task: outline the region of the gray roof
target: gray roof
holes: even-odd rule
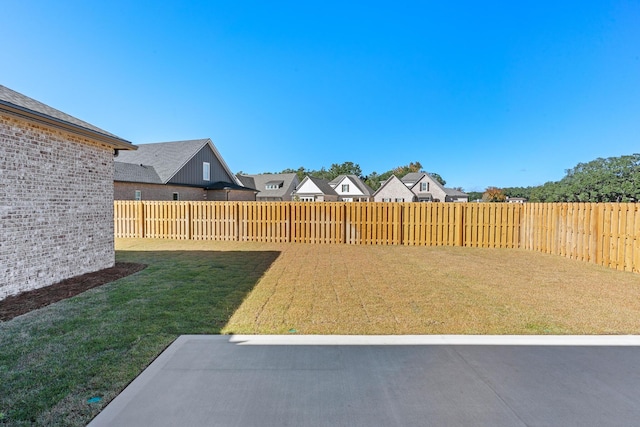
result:
[[[147,165],[115,162],[114,180],[124,182],[135,182],[144,183],[161,184],[163,183],[153,167]]]
[[[347,176],[358,188],[364,195],[368,195],[370,196],[374,194],[374,190],[370,187],[357,176],[357,175],[352,174],[348,175],[340,175],[333,180],[328,183],[334,187],[340,183]]]
[[[248,175],[238,175],[239,180],[246,186],[252,187],[260,192],[256,195],[256,199],[263,198],[282,198],[290,195],[295,188],[293,184],[297,176],[295,173],[287,173],[283,174],[270,174]],[[282,181],[282,186],[276,189],[266,189],[266,185],[269,183],[278,183]]]
[[[142,144],[138,145],[138,150],[134,152],[123,152],[116,158],[116,162],[149,165],[153,167],[163,183],[167,183],[183,166],[201,150],[207,143],[213,151],[228,175],[234,179],[237,179],[230,170],[213,145],[210,139],[203,139]]]
[[[401,178],[402,183],[415,183],[421,179],[427,173],[421,172],[410,172]]]
[[[462,192],[458,190],[450,188],[444,188],[445,192],[448,196],[460,197],[464,197],[468,196],[467,193]]]
[[[253,176],[245,175],[241,175],[239,174],[235,177],[245,186],[250,187],[256,189],[257,189]]]
[[[105,142],[110,142],[119,149],[136,149],[131,143],[115,135],[95,126],[51,107],[4,86],[0,84],[0,109],[5,109],[23,117],[44,122],[50,124],[78,130],[82,130],[87,131],[91,134],[107,137]]]

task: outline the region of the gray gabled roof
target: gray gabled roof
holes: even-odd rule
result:
[[[248,175],[238,175],[238,179],[245,185],[254,188],[259,191],[256,197],[259,198],[281,198],[290,195],[296,187],[293,184],[297,177],[296,173],[287,173],[283,174],[270,174]],[[282,186],[276,189],[266,189],[266,185],[269,183],[275,183],[277,182],[282,182]]]
[[[136,147],[132,143],[93,125],[65,113],[10,89],[0,84],[0,109],[21,117],[27,119],[36,121],[57,127],[86,136],[92,137],[113,146],[115,149],[134,150]]]
[[[445,192],[448,196],[460,197],[464,197],[468,196],[468,194],[458,190],[450,188],[444,188]]]
[[[334,188],[345,178],[349,178],[351,182],[355,184],[363,195],[371,196],[375,191],[364,182],[358,176],[353,174],[347,175],[340,175],[328,183]]]
[[[238,174],[236,177],[242,184],[242,185],[256,189],[257,189],[253,176],[246,175],[242,175]]]
[[[404,183],[415,183],[419,181],[427,173],[421,172],[410,172],[402,177],[401,180]]]
[[[114,162],[115,167],[114,174],[114,180],[124,182],[136,182],[143,183],[162,184],[162,181],[152,166],[140,164],[135,164],[118,162]]]
[[[153,166],[164,185],[178,172],[206,145],[210,147],[225,170],[228,176],[235,180],[234,184],[241,184],[230,170],[209,138],[203,139],[142,144],[138,145],[138,150],[134,152],[121,152],[116,162],[148,165]]]
[[[209,139],[201,139],[197,140],[180,141],[144,144],[140,144],[135,152],[123,152],[116,158],[116,162],[150,165],[154,167],[163,184],[167,182],[196,154],[208,143]]]

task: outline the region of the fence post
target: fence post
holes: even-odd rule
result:
[[[142,238],[146,237],[145,236],[144,223],[144,206],[142,201],[138,201],[137,212],[137,237]]]

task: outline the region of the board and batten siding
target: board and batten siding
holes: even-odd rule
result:
[[[226,173],[225,168],[215,155],[209,145],[207,144],[187,162],[187,164],[168,181],[168,184],[183,184],[203,186],[220,181],[235,183],[236,181],[234,177],[230,176]],[[210,181],[203,180],[203,163],[206,162],[210,164]]]

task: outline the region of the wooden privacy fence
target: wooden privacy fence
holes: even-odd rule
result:
[[[627,271],[640,271],[640,221],[639,204],[608,204],[563,203],[559,204],[451,203],[383,203],[311,202],[188,202],[116,201],[114,205],[114,225],[116,237],[124,237],[267,242],[329,243],[338,244],[452,246],[495,248],[520,248],[564,256]]]
[[[359,244],[424,245],[430,246],[439,245],[518,248],[519,231],[521,219],[521,206],[506,204],[487,204],[431,203],[262,202],[192,202],[116,201],[114,205],[115,237],[121,237],[279,242]]]

